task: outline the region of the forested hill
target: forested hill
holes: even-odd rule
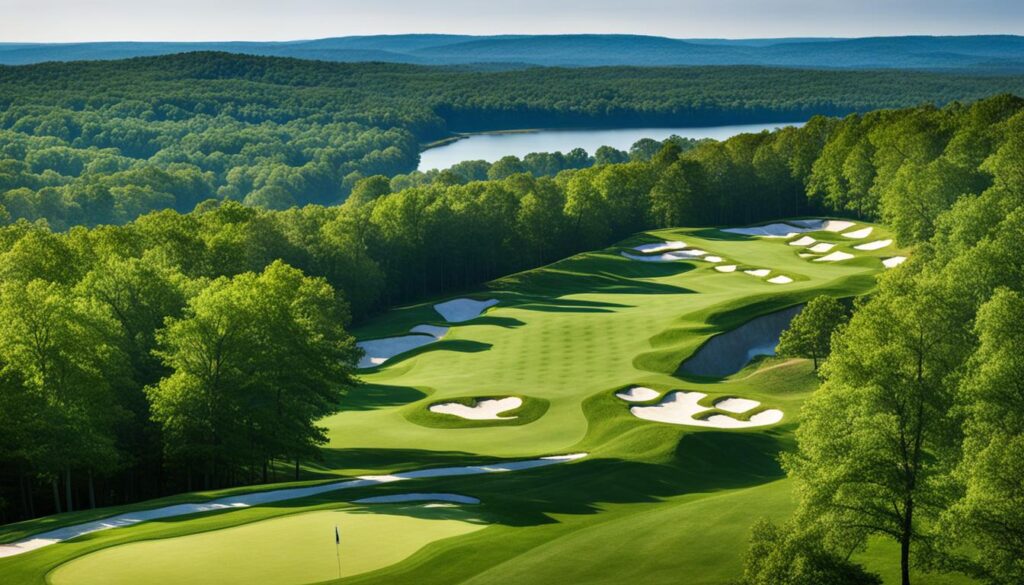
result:
[[[65,44],[0,44],[0,63],[11,64],[124,58],[161,55],[192,51],[214,51],[347,62],[371,61],[439,65],[494,63],[553,66],[656,65],[750,65],[825,68],[962,69],[1024,72],[1024,37],[1000,35],[942,37],[914,36],[843,39],[823,38],[796,38],[737,40],[714,39],[680,39],[635,35],[525,35],[479,36],[422,34],[410,35],[346,37],[284,42],[101,42]]]
[[[151,210],[170,208],[187,212],[206,199],[237,200],[256,206],[279,209],[306,203],[334,203],[345,199],[355,181],[364,176],[405,174],[416,167],[420,144],[457,131],[562,126],[644,127],[662,125],[693,126],[729,123],[803,121],[816,114],[839,115],[865,110],[974,100],[1002,92],[1024,95],[1024,77],[888,71],[818,71],[751,67],[532,69],[491,72],[394,64],[351,64],[212,53],[191,53],[129,60],[41,64],[0,69],[0,218],[46,219],[57,230],[80,224],[123,223]]]

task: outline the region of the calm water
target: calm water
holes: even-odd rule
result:
[[[600,146],[606,145],[622,150],[628,150],[631,145],[644,137],[662,141],[673,134],[690,138],[710,138],[722,140],[741,133],[752,133],[792,125],[799,127],[800,123],[767,123],[705,127],[675,128],[589,129],[544,130],[540,131],[508,134],[476,134],[458,141],[422,152],[419,170],[444,169],[466,160],[483,160],[493,162],[507,155],[522,157],[532,152],[550,152],[559,151],[566,153],[577,147],[583,148],[592,155]]]

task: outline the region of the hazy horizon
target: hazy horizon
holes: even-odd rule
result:
[[[482,5],[471,0],[449,0],[427,4],[413,0],[394,0],[385,6],[358,1],[298,0],[287,5],[269,0],[230,0],[215,4],[198,0],[182,0],[176,3],[109,0],[78,2],[70,0],[0,0],[4,18],[0,23],[0,43],[49,43],[127,41],[148,42],[287,41],[349,36],[400,34],[534,35],[539,34],[629,34],[661,36],[680,39],[735,39],[795,37],[862,37],[919,35],[952,36],[987,34],[1024,34],[1024,3],[999,0],[968,2],[960,0],[844,1],[781,0],[770,4],[753,0],[640,0],[626,5],[605,0],[568,0],[557,4],[542,0],[523,0],[513,5]]]

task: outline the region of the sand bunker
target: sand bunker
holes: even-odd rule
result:
[[[820,243],[808,249],[812,252],[820,254],[830,251],[831,249],[835,247],[835,244],[825,243]]]
[[[825,220],[820,228],[821,231],[836,232],[841,232],[855,225],[854,222],[835,220]]]
[[[638,255],[627,252],[620,252],[621,256],[632,260],[644,262],[671,262],[681,260],[685,260],[706,255],[708,252],[697,249],[688,249],[686,250],[678,250],[650,255]]]
[[[518,471],[565,463],[586,457],[587,453],[570,454],[544,457],[537,459],[495,463],[471,466],[435,468],[403,472],[387,475],[372,475],[360,476],[356,479],[322,484],[313,486],[247,493],[216,499],[201,503],[179,504],[154,509],[125,513],[94,521],[44,532],[13,543],[0,545],[0,558],[12,556],[99,531],[137,524],[142,522],[218,510],[240,509],[282,501],[308,497],[339,490],[368,487],[393,482],[424,478],[463,476]]]
[[[493,299],[483,300],[483,301],[465,298],[458,298],[434,305],[434,309],[448,322],[455,323],[467,321],[475,318],[479,316],[488,308],[498,304],[499,300]]]
[[[356,344],[366,352],[357,365],[360,369],[378,366],[395,356],[411,350],[440,340],[447,332],[449,328],[429,325],[418,325],[410,330],[411,335],[362,341]]]
[[[798,246],[805,247],[815,243],[815,239],[808,236],[804,236],[796,240],[789,242],[789,245],[794,246]]]
[[[712,263],[718,263],[723,261],[723,258],[722,258],[718,256],[709,255],[702,258],[705,261]]]
[[[448,502],[464,504],[479,504],[480,500],[476,498],[457,494],[445,493],[409,493],[405,494],[399,494],[371,497],[354,500],[353,503],[364,504],[419,502],[423,501],[434,502]]]
[[[865,228],[858,230],[841,234],[844,237],[852,239],[861,239],[866,237],[871,234],[874,228],[869,226]]]
[[[882,261],[883,265],[887,268],[893,268],[905,262],[907,258],[903,256],[895,256]]]
[[[451,415],[470,420],[504,420],[517,418],[514,416],[500,416],[501,413],[519,408],[523,402],[520,397],[507,397],[499,399],[485,399],[479,400],[472,406],[455,402],[442,403],[431,405],[428,410],[435,413]]]
[[[639,245],[634,247],[634,250],[644,253],[657,253],[675,250],[680,250],[686,248],[686,244],[681,241],[666,241],[664,242]]]
[[[778,238],[788,238],[809,231],[816,231],[813,227],[791,225],[786,223],[775,223],[761,226],[741,228],[731,228],[720,230],[727,233],[759,237]]]
[[[782,275],[780,275],[767,280],[767,282],[774,284],[788,284],[793,282],[792,278]]]
[[[634,406],[630,408],[630,412],[639,418],[651,421],[700,427],[725,429],[732,428],[749,428],[773,424],[782,420],[783,415],[782,411],[771,409],[753,415],[750,420],[744,421],[722,414],[715,414],[703,419],[693,416],[713,409],[697,403],[708,395],[698,392],[677,391],[668,394],[662,402],[654,406]]]
[[[638,386],[616,393],[615,396],[627,402],[646,402],[654,399],[660,396],[660,393],[652,389]]]
[[[737,269],[737,265],[723,265],[721,266],[715,266],[714,269],[719,272],[725,273],[729,273],[733,272]]]
[[[771,269],[754,269],[750,270],[745,270],[744,273],[753,276],[761,278],[767,276],[771,273]]]
[[[850,259],[854,257],[853,255],[845,252],[840,251],[836,251],[829,254],[820,258],[815,259],[814,262],[833,262],[845,260]]]
[[[747,412],[760,405],[760,402],[753,400],[731,397],[719,401],[713,406],[717,409],[739,414]]]
[[[892,239],[885,239],[871,242],[854,246],[855,249],[858,250],[871,251],[880,249],[888,246],[892,244]]]

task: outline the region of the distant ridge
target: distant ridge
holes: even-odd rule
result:
[[[1024,37],[1011,35],[875,37],[859,38],[683,39],[636,35],[605,35],[601,34],[476,36],[435,34],[395,35],[355,36],[281,42],[100,42],[63,44],[41,43],[0,43],[0,64],[19,65],[51,61],[105,60],[199,51],[213,51],[343,62],[372,61],[431,65],[517,64],[521,66],[556,66],[571,67],[629,65],[650,66],[751,65],[835,69],[877,69],[970,70],[979,72],[1024,73]]]

